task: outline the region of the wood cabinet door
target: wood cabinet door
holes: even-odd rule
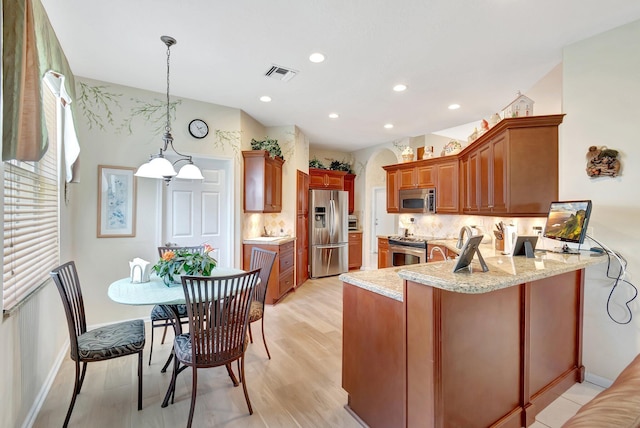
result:
[[[456,160],[437,165],[437,170],[436,212],[443,213],[459,213],[458,161]]]
[[[491,211],[497,213],[504,213],[508,211],[507,206],[507,188],[506,190],[507,180],[506,174],[507,168],[507,159],[506,155],[507,147],[507,140],[506,133],[502,133],[491,140],[490,144],[491,148],[491,184],[490,188],[491,192]]]
[[[479,156],[478,151],[470,152],[468,159],[467,185],[468,185],[466,192],[465,191],[468,207],[468,213],[477,213],[479,209]]]
[[[310,188],[313,189],[321,189],[325,188],[325,184],[324,179],[325,178],[324,174],[312,173],[310,172],[309,176],[310,178]]]
[[[349,233],[348,238],[349,251],[348,260],[348,269],[359,269],[362,264],[362,233]]]
[[[428,166],[419,166],[415,168],[414,176],[416,180],[416,186],[420,188],[431,187],[436,186],[436,178],[438,175],[436,169],[432,164]]]
[[[492,211],[492,183],[493,182],[492,175],[492,149],[490,145],[484,145],[478,149],[478,168],[477,177],[478,183],[479,211],[482,213],[487,213]]]
[[[412,189],[416,187],[416,183],[417,181],[415,176],[415,172],[416,172],[415,168],[403,168],[398,170],[398,189]]]
[[[308,229],[309,225],[308,212],[309,176],[298,169],[297,176],[296,194],[297,192],[296,205],[297,216],[296,219],[296,257],[295,264],[296,268],[295,275],[295,281],[296,287],[302,285],[308,278],[308,254],[309,234]]]
[[[265,212],[271,212],[273,211],[275,191],[274,186],[275,186],[274,177],[274,164],[266,158],[264,173],[265,177],[264,186],[265,204],[264,209]]]
[[[353,174],[348,174],[344,176],[344,190],[348,192],[348,213],[351,214],[354,212],[355,192],[355,180],[356,176]]]
[[[387,173],[387,184],[386,193],[387,213],[395,213],[399,212],[399,206],[398,183],[398,170],[388,170]]]
[[[331,173],[327,173],[325,177],[326,189],[337,190],[343,190],[344,186],[344,176],[342,175],[336,175]]]
[[[388,239],[378,237],[378,269],[386,268],[389,264],[389,252]]]

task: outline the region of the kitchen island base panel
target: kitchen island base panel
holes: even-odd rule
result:
[[[485,427],[494,425],[520,427],[521,417],[520,395],[521,387],[520,345],[521,341],[520,314],[521,288],[512,287],[486,294],[466,294],[449,292],[415,283],[409,282],[405,286],[407,307],[407,383],[408,399],[407,426],[436,426]],[[424,425],[426,421],[431,421],[433,425]]]
[[[405,357],[404,308],[403,303],[353,285],[343,284],[343,369],[342,386],[349,395],[348,400],[348,408],[370,427],[402,427],[405,423],[405,363]]]
[[[406,279],[402,302],[346,282],[343,286],[343,387],[349,394],[348,407],[371,427],[519,427],[533,424],[537,414],[577,382],[585,380],[582,362],[582,326],[584,270],[579,269],[484,293],[468,293],[451,291]]]

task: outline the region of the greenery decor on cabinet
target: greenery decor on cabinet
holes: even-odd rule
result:
[[[347,162],[335,160],[331,162],[329,169],[332,170],[340,171],[344,171],[348,173],[353,174],[353,171],[351,165]]]
[[[309,168],[326,169],[327,169],[321,161],[314,157],[314,158],[309,161]]]
[[[251,150],[264,150],[268,152],[272,158],[279,157],[284,159],[282,153],[278,140],[265,137],[265,139],[260,141],[253,139],[251,141]]]

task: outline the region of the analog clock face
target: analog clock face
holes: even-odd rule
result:
[[[208,126],[203,120],[199,119],[195,119],[190,122],[189,127],[189,131],[192,136],[196,138],[203,138],[207,135],[209,131]]]

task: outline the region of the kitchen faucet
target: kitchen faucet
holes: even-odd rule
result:
[[[462,248],[465,241],[463,241],[463,240],[465,233],[469,236],[468,237],[469,239],[472,235],[472,230],[470,227],[465,225],[461,229],[459,233],[459,237],[456,246],[456,248],[460,249]]]

